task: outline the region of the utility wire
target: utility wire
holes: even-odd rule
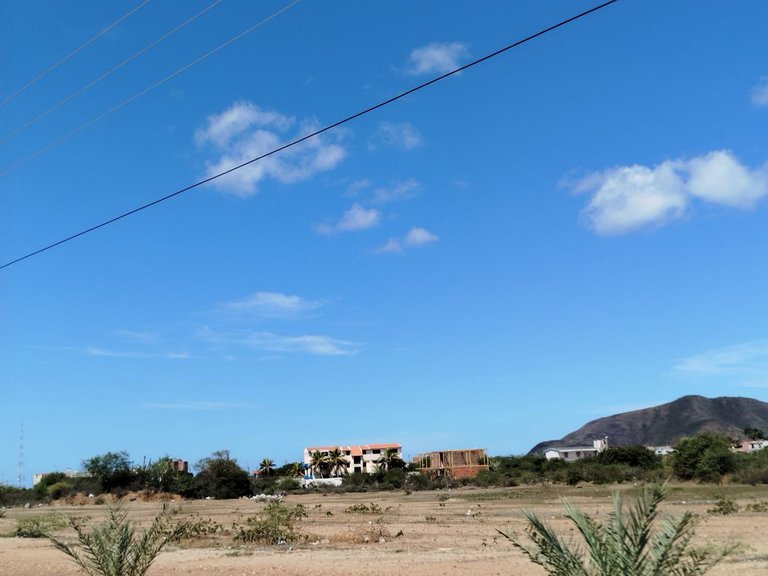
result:
[[[105,79],[124,66],[150,50],[210,10],[224,0],[216,0],[202,10],[163,35],[148,45],[113,67],[62,100],[50,108],[36,116],[12,132],[8,134],[0,140],[0,144],[5,143],[37,122]]]
[[[65,142],[74,136],[136,100],[161,85],[226,47],[280,15],[303,0],[293,0],[282,8],[238,34],[184,66],[171,73],[105,112],[99,115],[52,143],[38,150],[0,173],[0,178],[5,176],[37,157]]]
[[[100,37],[105,34],[151,1],[152,0],[145,0],[107,26],[90,39],[60,60],[46,69],[13,93],[0,101],[0,108],[12,100],[52,72],[61,65],[65,63]]]
[[[270,151],[238,165],[197,182],[105,221],[6,263],[0,266],[0,270],[32,257],[99,229],[178,196],[193,189],[215,180],[258,161],[278,153],[354,120],[454,75],[500,55],[510,50],[582,18],[619,1],[620,0],[611,0],[568,18],[464,65],[459,67],[380,102]]]

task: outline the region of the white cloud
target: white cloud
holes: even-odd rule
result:
[[[240,314],[246,314],[273,318],[290,317],[319,308],[321,303],[305,299],[299,296],[273,292],[257,292],[243,299],[218,305],[218,309],[225,312]]]
[[[401,252],[406,249],[410,248],[421,247],[438,241],[439,237],[424,228],[416,227],[410,229],[403,238],[391,238],[383,245],[376,250],[377,253],[382,253]]]
[[[206,329],[200,332],[200,337],[209,342],[220,345],[238,346],[246,348],[287,353],[304,353],[316,355],[328,355],[335,356],[356,354],[360,348],[360,344],[323,335],[306,335],[290,336],[278,335],[270,332],[245,330],[225,333],[216,332],[210,329]]]
[[[373,193],[373,202],[380,204],[386,203],[398,200],[407,199],[413,196],[414,192],[420,187],[419,183],[413,178],[408,180],[394,183],[393,186],[377,188]]]
[[[618,167],[589,175],[572,186],[577,193],[591,193],[590,200],[582,212],[583,219],[590,228],[599,234],[622,234],[646,227],[663,225],[684,215],[691,202],[695,199],[714,204],[743,209],[752,207],[768,193],[768,170],[764,167],[757,170],[751,170],[742,165],[729,151],[716,151],[686,161],[680,160],[666,161],[652,168],[640,165]]]
[[[689,174],[688,189],[693,196],[707,201],[737,208],[752,208],[758,200],[768,193],[768,175],[765,170],[759,171],[751,171],[739,163],[729,152],[721,151],[715,151],[705,156],[692,159],[688,164]]]
[[[682,214],[687,204],[687,199],[683,189],[683,183],[671,162],[666,162],[652,169],[637,165],[612,169],[584,180],[578,185],[578,190],[594,188],[594,193],[583,214],[590,227],[599,234],[614,234],[627,232],[651,224],[661,224]]]
[[[312,122],[299,123],[296,132],[290,136],[286,132],[297,124],[294,119],[273,111],[265,111],[248,102],[238,102],[220,114],[209,117],[205,127],[198,130],[194,136],[199,145],[208,145],[212,150],[214,158],[207,162],[205,177],[210,177],[263,155],[303,135],[313,132],[318,127]],[[293,183],[309,179],[317,173],[333,169],[345,158],[346,150],[336,142],[331,142],[327,136],[317,136],[300,144],[243,167],[212,182],[213,186],[224,192],[244,197],[255,194],[261,181],[269,178],[282,183]]]
[[[381,217],[381,213],[375,208],[367,209],[359,204],[355,203],[351,208],[347,210],[335,225],[322,224],[315,227],[316,231],[322,234],[332,234],[336,232],[358,231],[368,229],[379,225]]]
[[[408,122],[395,123],[385,122],[380,122],[377,131],[373,134],[369,142],[369,149],[376,149],[380,146],[386,146],[409,150],[422,146],[424,142],[423,138],[419,132],[413,125]]]
[[[766,76],[761,78],[761,79],[757,85],[753,90],[751,97],[751,102],[756,106],[768,106],[768,76]]]
[[[445,43],[435,42],[423,47],[418,48],[412,51],[409,57],[409,73],[414,75],[423,74],[440,74],[448,72],[460,66],[462,60],[468,56],[468,51],[466,45],[459,42]]]

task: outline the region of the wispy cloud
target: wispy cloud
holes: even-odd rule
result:
[[[458,42],[445,43],[435,42],[416,49],[411,52],[408,62],[408,72],[413,75],[428,74],[439,74],[448,72],[460,66],[467,57],[469,53],[465,44]]]
[[[763,76],[753,90],[751,96],[751,101],[753,105],[762,107],[764,106],[768,106],[768,76]]]
[[[398,200],[410,199],[420,187],[419,183],[414,179],[410,179],[403,181],[397,182],[390,186],[386,187],[381,187],[374,190],[373,195],[373,202],[379,204],[387,203]]]
[[[293,118],[274,111],[264,110],[250,102],[237,102],[221,113],[210,116],[203,127],[196,131],[195,140],[198,145],[210,147],[213,158],[207,162],[206,178],[222,172],[262,155],[296,138],[314,131],[317,126],[313,121],[298,122]],[[337,142],[331,141],[328,136],[318,136],[291,148],[253,163],[214,181],[212,185],[223,192],[245,197],[257,193],[259,183],[266,179],[272,179],[281,183],[294,183],[307,180],[317,173],[333,169],[344,159],[347,151]],[[292,134],[287,131],[294,129]]]
[[[369,139],[369,149],[374,150],[380,147],[392,147],[404,150],[411,150],[419,147],[424,144],[423,138],[417,129],[409,122],[392,123],[388,122],[380,122],[376,131]]]
[[[768,375],[768,340],[753,341],[725,347],[712,350],[683,359],[675,366],[676,370],[690,374],[702,376],[730,375],[739,374],[763,374]]]
[[[222,303],[217,306],[217,310],[226,313],[232,314],[257,316],[269,318],[284,318],[291,317],[320,308],[322,303],[303,298],[299,296],[275,292],[257,292],[239,300]]]
[[[184,360],[194,358],[187,351],[167,352],[157,352],[135,351],[115,350],[96,347],[89,347],[84,350],[89,355],[102,357],[125,358],[156,358],[176,360]]]
[[[752,170],[741,164],[730,151],[721,150],[687,160],[669,160],[653,167],[639,165],[623,166],[591,174],[571,186],[578,193],[589,193],[591,198],[581,214],[585,224],[599,235],[617,235],[652,226],[661,226],[684,215],[689,205],[695,200],[738,209],[751,209],[768,193],[768,165]]]
[[[406,235],[402,238],[391,238],[383,245],[376,250],[377,253],[384,253],[401,252],[406,249],[425,246],[438,241],[439,237],[424,228],[416,227],[410,229]]]
[[[359,231],[369,229],[378,226],[381,219],[381,215],[380,211],[374,208],[366,208],[355,202],[351,208],[347,210],[339,220],[334,224],[320,224],[315,226],[315,230],[319,233],[324,234],[331,234],[341,232]]]
[[[292,336],[280,335],[265,331],[244,330],[229,332],[217,332],[207,328],[199,333],[201,338],[211,343],[224,346],[235,346],[266,351],[288,353],[303,353],[317,355],[333,356],[350,355],[358,353],[361,348],[359,343],[334,338],[330,336],[313,334]]]
[[[163,403],[145,403],[141,404],[142,409],[157,410],[184,411],[215,411],[238,410],[249,410],[258,409],[261,407],[255,404],[239,402],[195,401],[191,402]]]

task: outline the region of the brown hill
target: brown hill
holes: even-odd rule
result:
[[[742,438],[744,427],[757,428],[768,432],[768,403],[749,398],[731,397],[706,398],[702,396],[690,395],[662,405],[601,418],[590,422],[559,440],[541,442],[532,449],[530,453],[543,453],[549,446],[568,446],[591,445],[593,440],[608,436],[610,446],[631,445],[673,445],[679,438],[703,432],[719,433],[734,438]]]

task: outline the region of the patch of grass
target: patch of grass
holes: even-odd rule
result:
[[[26,517],[18,519],[16,530],[11,535],[22,538],[45,538],[52,532],[67,526],[67,521],[64,517],[57,514],[45,514]]]

